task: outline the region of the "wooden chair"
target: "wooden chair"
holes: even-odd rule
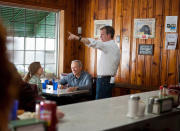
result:
[[[38,94],[38,90],[37,85],[33,84],[25,83],[20,87],[21,89],[20,88],[19,101],[19,109],[22,109],[26,111],[35,111],[35,107],[36,101],[38,101],[45,100],[40,96]]]

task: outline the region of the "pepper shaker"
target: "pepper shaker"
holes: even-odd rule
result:
[[[148,100],[147,109],[147,113],[152,113],[153,108],[154,98],[152,97],[151,96]]]

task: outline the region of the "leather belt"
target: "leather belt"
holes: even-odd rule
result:
[[[113,77],[111,75],[97,75],[97,78],[104,78]]]

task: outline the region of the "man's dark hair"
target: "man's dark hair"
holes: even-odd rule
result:
[[[114,35],[114,31],[115,32],[113,27],[111,26],[105,26],[99,29],[101,30],[105,29],[106,30],[106,34],[110,34],[112,39],[113,39]]]

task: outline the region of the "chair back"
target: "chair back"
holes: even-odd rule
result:
[[[22,109],[26,111],[35,111],[35,105],[37,100],[42,100],[44,99],[40,96],[38,96],[38,89],[37,85],[33,84],[26,83],[24,84],[23,84],[20,91],[19,100],[19,109]]]

